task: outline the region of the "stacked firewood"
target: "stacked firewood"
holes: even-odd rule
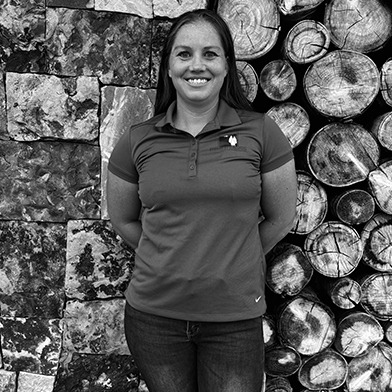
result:
[[[297,218],[291,233],[267,255],[267,294],[268,312],[264,319],[264,335],[266,343],[267,392],[288,391],[301,392],[314,391],[383,392],[392,391],[392,38],[392,4],[386,0],[333,0],[325,1],[265,0],[256,2],[248,0],[220,0],[215,9],[228,22],[234,37],[241,81],[256,110],[268,113],[281,127],[294,149],[298,178]]]

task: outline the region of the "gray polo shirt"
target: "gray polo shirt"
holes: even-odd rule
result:
[[[195,137],[185,132],[174,129],[172,119],[175,102],[165,115],[159,115],[133,127],[123,135],[113,151],[109,163],[109,171],[125,180],[139,185],[139,193],[143,208],[142,221],[142,235],[136,250],[136,264],[130,284],[125,294],[129,303],[138,310],[162,316],[193,321],[232,321],[258,317],[265,312],[266,306],[264,294],[265,260],[259,237],[258,224],[262,183],[260,174],[277,168],[294,157],[288,141],[277,125],[267,116],[261,113],[237,110],[230,107],[221,100],[216,118],[211,122]]]

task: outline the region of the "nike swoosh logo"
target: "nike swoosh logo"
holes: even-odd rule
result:
[[[262,296],[257,297],[259,298],[255,298],[255,302],[258,303],[259,301],[262,297]]]

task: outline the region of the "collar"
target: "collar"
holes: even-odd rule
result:
[[[236,110],[227,104],[226,100],[220,99],[219,104],[218,111],[214,120],[208,123],[202,132],[203,133],[209,131],[220,129],[223,127],[235,126],[241,124],[242,122]],[[173,123],[174,123],[173,119],[174,111],[176,107],[176,101],[173,101],[170,105],[164,117],[156,123],[155,127],[160,131],[176,132]]]

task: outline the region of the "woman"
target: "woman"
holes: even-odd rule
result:
[[[198,10],[181,15],[172,26],[162,53],[154,118],[133,127],[123,135],[113,151],[109,164],[108,185],[108,210],[113,227],[136,252],[135,270],[126,293],[125,328],[129,348],[151,392],[260,392],[263,380],[263,341],[261,316],[266,310],[264,291],[265,255],[292,228],[296,201],[296,178],[292,151],[287,140],[274,122],[266,116],[252,111],[241,90],[236,69],[233,42],[228,27],[220,17],[212,11]]]

